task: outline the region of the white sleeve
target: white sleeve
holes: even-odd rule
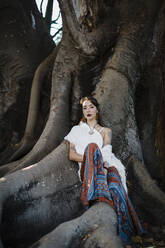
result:
[[[117,169],[121,179],[122,184],[126,191],[127,193],[126,178],[126,174],[124,165],[122,164],[120,160],[116,158],[116,157],[112,152],[112,146],[108,144],[109,145],[105,145],[102,149],[101,147],[102,158],[103,156],[103,162],[107,162],[109,166],[113,166]]]
[[[71,131],[63,138],[68,141],[69,141],[69,142],[74,144],[75,146],[76,142],[76,139],[77,129],[75,125],[74,127],[72,127]]]
[[[111,164],[111,158],[112,150],[112,146],[108,144],[109,145],[105,145],[102,149],[101,147],[102,158],[103,156],[103,162],[107,162],[110,166]]]
[[[111,160],[111,166],[113,166],[117,169],[121,179],[122,184],[126,191],[127,192],[126,178],[126,174],[125,167],[119,159],[112,153]]]

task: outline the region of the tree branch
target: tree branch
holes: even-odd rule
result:
[[[60,10],[57,17],[55,20],[51,21],[51,24],[57,24],[57,22],[61,14]]]
[[[54,0],[48,0],[46,11],[45,18],[45,20],[49,30],[50,32],[52,18],[53,8],[53,4]]]
[[[58,29],[58,31],[51,37],[55,38],[57,34],[59,34],[62,30],[62,28]]]
[[[41,0],[40,7],[40,11],[43,16],[42,7],[44,0]]]

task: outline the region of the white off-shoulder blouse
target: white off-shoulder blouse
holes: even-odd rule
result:
[[[64,137],[65,140],[67,140],[75,145],[76,152],[79,154],[83,155],[86,147],[87,147],[88,144],[92,143],[96,143],[100,149],[102,148],[103,144],[103,139],[100,133],[95,129],[94,128],[94,132],[91,136],[89,133],[90,130],[88,125],[84,122],[80,122],[80,124],[72,127],[71,131],[69,132],[67,136]]]
[[[95,129],[93,135],[89,134],[90,129],[88,125],[84,122],[80,122],[80,124],[72,127],[71,131],[68,134],[68,135],[64,137],[64,139],[75,145],[76,152],[81,155],[83,155],[86,148],[88,144],[92,143],[96,143],[100,149],[102,154],[103,160],[103,161],[108,163],[110,167],[111,166],[114,166],[118,171],[121,178],[122,184],[127,192],[125,167],[124,166],[119,159],[117,159],[115,155],[112,152],[112,146],[110,145],[106,145],[104,146],[103,142],[103,138],[100,132]],[[81,162],[79,162],[79,176],[80,178],[80,174]]]

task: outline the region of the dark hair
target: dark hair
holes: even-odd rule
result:
[[[87,96],[82,98],[81,97],[80,104],[83,105],[84,101],[85,101],[89,100],[97,109],[99,113],[99,104],[97,100],[95,100],[97,99],[92,96]],[[84,117],[84,115],[81,120],[81,121],[86,122],[86,121]],[[99,123],[99,116],[97,113],[97,119]]]
[[[82,105],[84,101],[89,100],[98,110],[99,106],[99,105],[96,99],[97,98],[95,98],[92,96],[85,96],[87,97],[83,97],[80,101],[81,106]]]

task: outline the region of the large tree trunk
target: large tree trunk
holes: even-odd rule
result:
[[[0,2],[1,21],[0,22],[1,37],[0,42],[0,76],[1,80],[0,103],[1,103],[0,110],[0,136],[1,134],[0,145],[1,157],[1,164],[4,164],[12,153],[17,149],[17,145],[15,146],[20,140],[23,135],[26,123],[31,85],[34,72],[41,61],[50,54],[54,46],[54,45],[46,28],[41,16],[38,11],[34,0],[24,1],[14,0],[16,1],[10,1],[6,0]],[[34,139],[38,138],[40,134],[44,124],[42,120],[42,113],[40,108],[40,121],[36,130]],[[42,102],[44,104],[44,97]]]
[[[116,233],[116,217],[112,208],[103,202],[93,206],[86,212],[82,214],[83,210],[80,201],[80,192],[81,184],[78,179],[76,165],[68,160],[68,145],[62,141],[64,136],[69,130],[71,126],[80,120],[81,114],[78,104],[80,97],[91,94],[95,95],[100,104],[101,124],[112,128],[113,136],[112,144],[114,151],[127,167],[130,196],[138,212],[144,220],[154,225],[165,224],[165,194],[158,186],[156,182],[156,174],[160,175],[159,168],[164,171],[164,158],[162,154],[165,136],[163,131],[164,115],[163,107],[164,103],[164,89],[162,90],[164,70],[164,63],[160,55],[164,54],[164,37],[165,5],[163,1],[154,0],[148,1],[117,1],[59,0],[63,21],[63,35],[62,40],[54,52],[51,86],[50,109],[45,127],[33,148],[24,157],[17,157],[25,154],[15,153],[7,162],[19,158],[19,159],[1,166],[0,171],[1,178],[0,183],[1,194],[0,199],[1,221],[2,229],[1,234],[2,242],[1,247],[29,247],[82,247],[123,247]],[[39,101],[35,101],[33,96],[30,100],[29,116],[34,115],[33,120],[37,120],[37,112],[32,110],[40,108]],[[52,59],[48,57],[40,66],[35,73],[34,82],[39,70],[42,82],[46,67],[42,65],[51,64]],[[46,234],[41,240],[34,243]],[[165,183],[163,179],[161,186]]]

